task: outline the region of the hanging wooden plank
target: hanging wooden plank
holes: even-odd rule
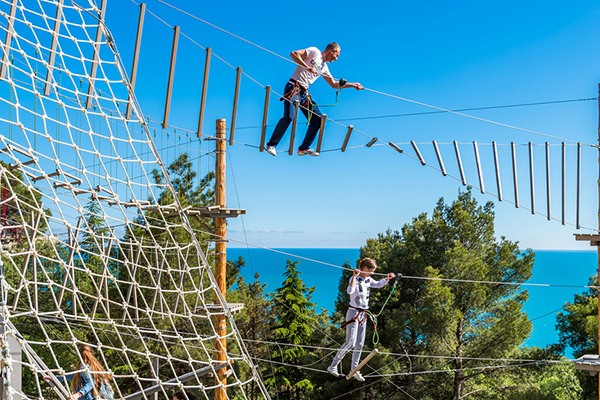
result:
[[[320,153],[321,149],[322,142],[325,126],[327,118],[327,114],[322,114],[318,140],[317,143],[316,153]]]
[[[566,143],[562,141],[562,186],[562,218],[561,216],[562,225],[566,225]]]
[[[403,153],[403,150],[398,146],[394,143],[393,142],[389,142],[388,145],[400,153]]]
[[[528,142],[529,155],[529,159],[530,181],[530,188],[531,206],[531,210],[532,214],[535,214],[535,197],[534,180],[534,176],[533,153],[533,146],[532,142]]]
[[[442,159],[441,154],[438,147],[436,140],[434,140],[432,141],[434,149],[440,167],[441,173],[442,171],[443,176],[447,176],[447,173]]]
[[[484,182],[483,177],[481,166],[480,159],[477,142],[473,141],[474,152],[475,156],[477,169],[478,173],[480,188],[481,193],[484,194],[485,192]]]
[[[107,0],[102,0],[98,18],[99,18],[98,26],[97,27],[94,45],[94,52],[92,64],[90,72],[86,104],[86,109],[90,109],[92,105],[92,96],[94,89],[94,85],[99,59],[100,46],[100,42],[102,35],[102,30],[101,26],[104,22],[104,18],[106,7]]]
[[[353,125],[349,125],[347,131],[343,144],[341,150],[341,152],[345,152],[346,148],[350,138],[351,134],[353,130]]]
[[[461,183],[462,181],[463,186],[467,184],[466,180],[462,164],[461,158],[457,141],[455,140],[453,143],[457,160],[458,165],[461,178]]]
[[[242,71],[242,67],[237,67],[236,72],[236,81],[235,85],[233,105],[231,122],[229,142],[229,146],[234,144],[234,137],[237,117],[237,113],[239,97],[239,93],[241,81]]]
[[[295,135],[297,124],[298,115],[299,109],[299,101],[295,100],[293,104],[294,104],[295,110],[293,119],[292,124],[289,147],[288,152],[289,155],[293,155],[294,145]]]
[[[268,116],[269,103],[271,87],[268,84],[266,87],[264,107],[262,125],[261,131],[261,135],[259,151],[263,153],[265,146],[265,140],[267,124]]]
[[[141,43],[145,13],[146,7],[146,3],[141,3],[140,6],[140,14],[139,12],[137,31],[134,49],[132,68],[130,78],[130,93],[126,109],[126,119],[131,119],[131,103],[132,99],[131,94],[133,94],[136,82],[137,74],[137,70],[139,59],[139,55]]]
[[[162,129],[167,129],[169,117],[173,83],[176,63],[176,57],[177,53],[178,41],[180,30],[180,26],[174,26],[174,32],[173,39],[171,56],[169,72],[167,86],[167,91],[165,103],[164,114],[162,125]]]
[[[378,141],[378,138],[376,137],[372,138],[366,145],[366,147],[370,148],[372,146]]]
[[[550,172],[550,149],[549,142],[545,143],[546,166],[546,181],[547,203],[547,219],[551,221],[551,195]]]
[[[511,142],[512,166],[513,168],[514,192],[515,204],[515,208],[519,208],[519,199],[518,184],[517,169],[516,154],[516,150],[514,142]]]
[[[411,140],[411,144],[421,164],[421,165],[425,166],[427,164],[422,156],[421,152],[420,152],[416,143],[414,140]]]
[[[6,75],[6,70],[9,63],[10,49],[11,44],[14,32],[14,22],[17,6],[18,0],[12,0],[12,1],[9,13],[8,24],[7,24],[5,40],[3,46],[4,49],[2,63],[0,67],[0,79],[5,79]]]
[[[374,349],[368,356],[359,363],[357,367],[350,371],[350,372],[346,377],[347,380],[351,379],[371,358],[377,354],[378,354],[378,349]]]
[[[200,138],[202,134],[204,116],[206,100],[207,89],[209,74],[211,54],[212,54],[212,50],[209,46],[206,50],[206,54],[204,72],[203,83],[201,95],[201,102],[200,106],[198,126],[197,133],[197,137]]]
[[[49,58],[47,67],[47,71],[44,90],[44,95],[48,96],[50,92],[52,79],[52,73],[55,60],[57,43],[58,43],[58,36],[61,22],[62,14],[62,9],[64,0],[59,0],[57,6],[53,31],[53,35],[51,45]]]
[[[497,145],[495,141],[493,141],[492,144],[494,158],[495,170],[497,186],[498,197],[499,201],[503,201],[501,183],[500,172],[498,156],[497,151]]]
[[[580,229],[580,211],[581,189],[581,142],[577,142],[577,171],[576,194],[576,229]]]

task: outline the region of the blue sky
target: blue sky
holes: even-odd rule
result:
[[[214,54],[252,77],[242,79],[235,146],[228,146],[228,207],[247,209],[245,217],[229,221],[230,238],[266,247],[329,247],[356,248],[386,229],[399,229],[422,211],[430,213],[440,196],[451,202],[462,188],[460,181],[441,175],[431,142],[437,140],[449,175],[460,176],[452,143],[458,141],[468,183],[479,185],[472,141],[478,142],[486,192],[497,194],[491,143],[497,142],[504,199],[514,201],[510,142],[516,143],[519,197],[521,205],[531,206],[528,143],[534,143],[535,211],[546,213],[545,141],[550,142],[551,216],[561,219],[560,143],[567,138],[567,223],[576,222],[576,141],[582,142],[581,226],[594,229],[598,227],[597,149],[585,145],[598,143],[598,105],[595,100],[464,112],[470,115],[560,138],[551,138],[447,113],[368,119],[364,117],[427,112],[433,109],[371,91],[342,90],[337,107],[323,109],[338,125],[328,121],[322,149],[339,149],[347,129],[343,125],[353,124],[356,130],[345,153],[329,151],[316,158],[281,153],[275,158],[254,148],[259,144],[265,84],[280,95],[295,66],[285,60],[187,16],[155,0],[149,0],[147,9],[204,47],[211,47]],[[287,58],[291,51],[313,46],[323,49],[330,41],[338,41],[342,50],[338,61],[329,66],[333,76],[363,83],[369,89],[447,109],[457,109],[589,98],[596,97],[600,80],[600,53],[598,49],[600,6],[594,1],[562,2],[555,1],[451,2],[333,2],[298,7],[286,2],[204,2],[168,0],[170,4]],[[575,227],[561,224],[474,189],[479,202],[496,202],[496,234],[535,249],[590,249],[588,244],[574,242]],[[173,30],[147,13],[136,90],[143,112],[158,120],[162,120]],[[180,37],[169,123],[191,131],[196,131],[204,65],[204,50],[184,37]],[[213,55],[203,133],[212,135],[217,117],[230,120],[236,71]],[[107,21],[126,67],[131,65],[139,6],[130,1],[108,3]],[[333,104],[336,94],[321,78],[310,89],[319,104]],[[269,125],[277,123],[283,108],[274,92],[270,100]],[[201,157],[197,166],[203,174],[215,167],[213,157]],[[193,143],[195,159],[214,146],[214,142]],[[417,142],[428,166],[420,166],[409,141]],[[295,148],[305,133],[305,118],[299,117]],[[400,154],[382,143],[396,142],[406,153]],[[364,145],[374,136],[382,142],[367,149]],[[278,149],[288,149],[289,130]]]

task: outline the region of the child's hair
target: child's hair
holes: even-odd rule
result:
[[[364,258],[359,261],[359,269],[363,270],[366,269],[373,269],[377,267],[376,261],[371,258]]]
[[[178,392],[177,392],[173,395],[176,399],[181,400],[196,400],[196,398],[193,394],[189,392],[180,391]]]
[[[111,379],[110,374],[99,374],[93,372],[105,372],[105,370],[93,354],[92,348],[88,345],[81,345],[79,348],[79,352],[81,356],[78,366],[79,370],[85,363],[89,366],[92,377],[94,381],[94,388],[96,393],[99,391],[100,387],[103,382],[110,383]],[[81,374],[85,373],[84,371],[74,374],[72,384],[74,392],[82,386],[81,383],[82,379]]]

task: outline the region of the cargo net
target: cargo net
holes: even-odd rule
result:
[[[215,208],[189,204],[190,183],[185,176],[169,177],[191,163],[184,154],[178,161],[180,165],[169,169],[162,163],[130,87],[110,32],[103,22],[104,5],[70,1],[0,0],[0,35],[4,36],[0,77],[0,222],[1,262],[0,359],[7,398],[66,399],[75,392],[70,382],[84,373],[86,361],[78,350],[87,344],[105,372],[91,370],[92,376],[109,376],[115,399],[172,399],[175,392],[184,391],[203,399],[224,398],[239,399],[269,397],[241,338],[207,261],[209,242],[195,230],[213,223],[202,213]],[[93,397],[111,397],[92,391]]]

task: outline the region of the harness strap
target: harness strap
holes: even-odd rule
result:
[[[350,306],[348,307],[359,311],[353,318],[347,321],[340,326],[340,328],[344,329],[345,328],[356,321],[358,324],[362,324],[366,319],[366,314],[368,310],[364,309],[357,308],[357,307]]]

